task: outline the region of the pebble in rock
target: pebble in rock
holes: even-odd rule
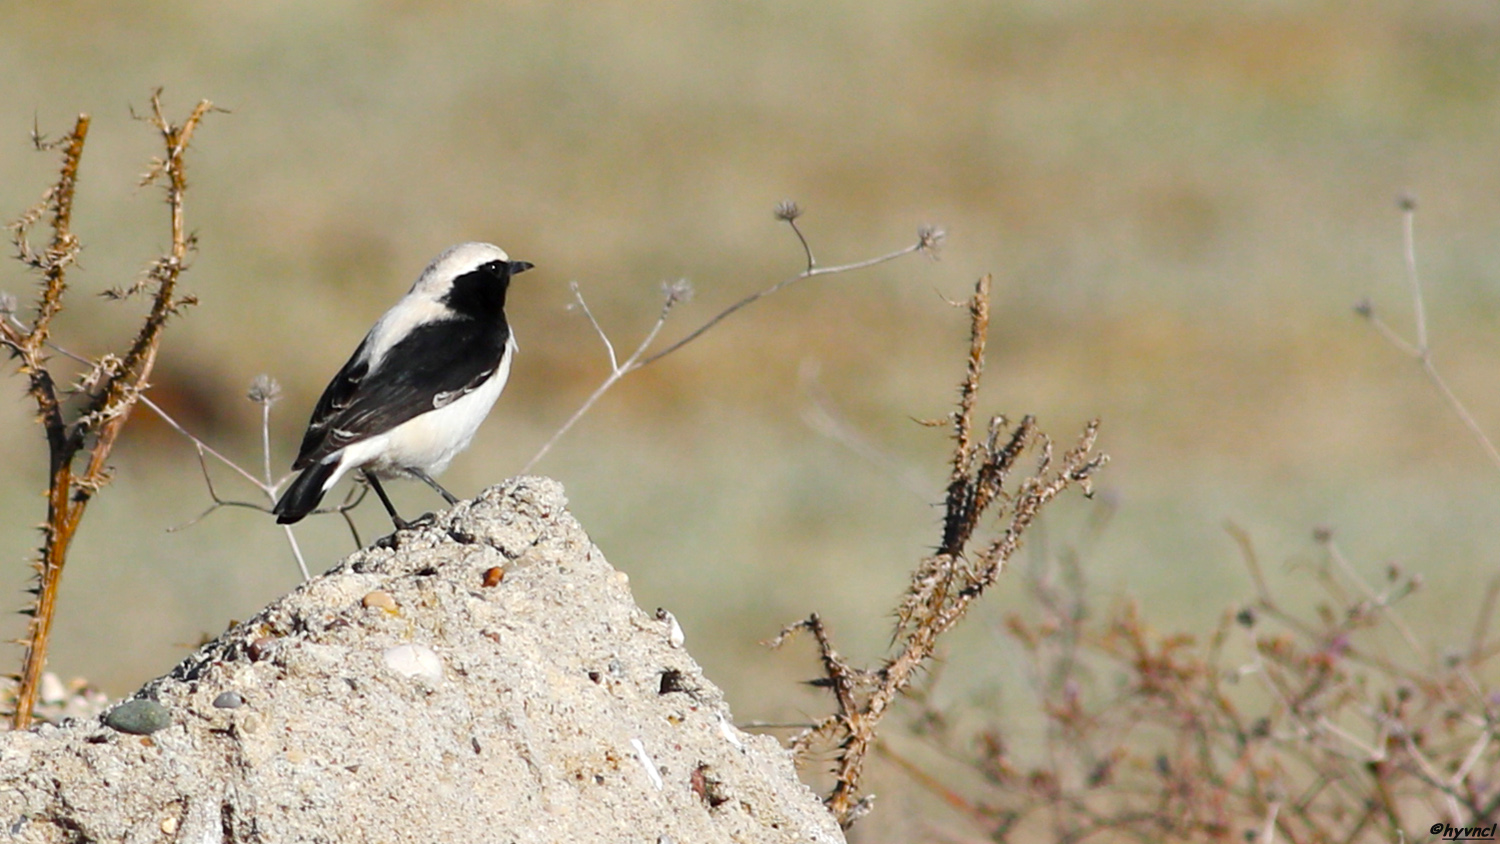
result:
[[[233,709],[241,707],[244,703],[244,699],[239,693],[232,691],[227,691],[220,694],[213,700],[212,704],[215,708],[226,709]]]
[[[169,726],[171,722],[170,714],[165,707],[154,701],[143,699],[134,699],[121,704],[109,712],[103,719],[104,724],[118,731],[136,735],[148,735]]]
[[[431,648],[421,644],[404,644],[386,650],[383,654],[383,660],[390,669],[403,676],[423,679],[434,684],[442,683],[443,677],[443,662]]]
[[[376,590],[365,595],[362,600],[362,605],[367,608],[378,608],[390,614],[397,614],[397,604],[391,595],[383,591]]]

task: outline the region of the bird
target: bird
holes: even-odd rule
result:
[[[346,474],[357,471],[377,494],[398,530],[412,526],[402,519],[381,485],[380,478],[415,478],[434,488],[451,506],[459,500],[434,480],[469,443],[503,391],[518,347],[503,310],[511,278],[534,267],[530,262],[511,260],[505,251],[490,243],[468,242],[444,250],[423,271],[409,291],[379,319],[325,389],[312,412],[293,470],[300,472],[272,509],[279,524],[296,523],[314,510],[328,491]]]

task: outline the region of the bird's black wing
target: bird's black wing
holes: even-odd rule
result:
[[[368,360],[363,360],[369,340],[368,335],[328,385],[316,405],[311,416],[293,469],[302,469],[329,453],[325,451],[317,456],[312,456],[326,438],[331,421],[348,406],[368,372]]]
[[[364,343],[332,380],[316,406],[293,469],[302,469],[351,444],[385,432],[425,412],[440,408],[478,387],[494,373],[506,352],[509,330],[503,319],[497,323],[461,317],[419,326],[388,350],[373,372],[362,358]]]

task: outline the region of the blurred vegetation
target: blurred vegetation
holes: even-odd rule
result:
[[[1436,357],[1479,420],[1500,431],[1496,390],[1500,204],[1500,8],[1489,2],[1078,2],[800,3],[171,3],[150,13],[111,3],[11,4],[0,37],[0,64],[13,92],[0,107],[0,212],[9,217],[31,205],[52,176],[49,160],[30,151],[29,129],[63,131],[78,110],[95,116],[74,226],[85,244],[78,292],[129,282],[160,248],[160,197],[134,185],[155,140],[129,117],[162,84],[170,107],[208,98],[230,110],[199,136],[187,212],[202,249],[183,282],[203,303],[166,336],[152,394],[203,437],[254,463],[257,410],[242,398],[252,376],[270,372],[287,388],[272,420],[277,463],[290,461],[313,399],[364,331],[441,248],[464,239],[490,239],[538,266],[512,298],[522,356],[493,418],[444,483],[469,493],[515,472],[604,375],[607,362],[587,322],[566,308],[573,279],[621,345],[655,318],[658,282],[688,277],[698,289],[663,338],[801,267],[801,251],[771,209],[794,197],[820,260],[854,260],[905,246],[922,223],[949,229],[941,262],[912,259],[787,290],[621,385],[537,468],[566,483],[574,510],[647,607],[669,607],[742,719],[809,720],[824,702],[790,686],[809,663],[755,644],[815,607],[857,661],[877,655],[890,636],[885,610],[931,542],[939,515],[894,476],[807,427],[798,372],[808,362],[850,425],[939,490],[948,443],[909,419],[946,413],[966,342],[962,314],[949,307],[986,271],[996,276],[988,412],[1035,413],[1047,429],[1068,430],[1101,415],[1112,464],[1099,492],[1116,513],[1089,553],[1090,582],[1107,594],[1132,593],[1158,628],[1208,630],[1250,587],[1221,523],[1229,516],[1254,536],[1272,579],[1305,556],[1314,525],[1334,526],[1350,558],[1373,574],[1389,559],[1428,576],[1403,612],[1440,647],[1449,617],[1471,618],[1493,557],[1500,479],[1418,371],[1350,313],[1365,294],[1398,326],[1406,312],[1396,194],[1419,197],[1418,246]],[[123,695],[197,641],[295,584],[297,571],[266,516],[228,511],[169,535],[208,504],[190,448],[140,414],[117,450],[118,481],[96,504],[73,550],[51,665]],[[0,405],[0,554],[23,587],[46,470],[17,378]],[[1008,603],[1026,600],[1004,585],[958,634],[947,675],[994,686],[998,706],[1025,710],[1016,650],[995,632]],[[57,329],[84,354],[109,347],[135,316],[129,308],[80,295]],[[350,550],[346,530],[330,518],[299,532],[317,569]],[[1091,518],[1090,505],[1071,502],[1042,525],[1061,544]],[[438,505],[426,488],[411,484],[396,494],[413,511]],[[0,289],[20,294],[29,282],[16,264],[0,268]],[[366,508],[365,533],[381,530],[378,511]]]

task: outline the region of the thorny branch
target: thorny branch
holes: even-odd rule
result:
[[[970,344],[966,375],[960,384],[958,408],[951,416],[954,444],[942,537],[936,553],[922,560],[898,609],[894,652],[875,670],[853,668],[837,653],[820,618],[816,614],[783,630],[770,644],[777,647],[798,631],[811,632],[817,643],[826,678],[816,682],[831,689],[837,710],[793,739],[793,748],[802,753],[821,741],[836,742],[835,785],[825,802],[845,828],[870,809],[870,798],[859,796],[864,759],[875,746],[877,728],[889,708],[933,657],[940,637],[963,618],[972,603],[994,583],[1041,509],[1067,488],[1077,485],[1087,494],[1093,477],[1109,458],[1093,452],[1099,422],[1088,422],[1076,445],[1055,460],[1051,443],[1028,415],[1012,429],[1003,417],[993,417],[982,435],[974,431],[974,409],[980,386],[989,316],[990,277],[981,278],[969,302]],[[1038,454],[1035,469],[1006,492],[1006,486],[1021,456],[1029,452]],[[974,542],[988,515],[998,521],[999,533],[986,541]]]
[[[184,226],[185,154],[195,130],[213,105],[202,100],[181,124],[173,124],[163,115],[159,90],[152,94],[149,121],[163,139],[166,154],[155,162],[146,182],[165,179],[172,245],[126,293],[148,293],[151,307],[124,356],[104,355],[91,361],[81,385],[84,397],[80,411],[69,422],[46,353],[52,320],[63,307],[67,270],[75,261],[79,246],[70,224],[79,166],[89,126],[89,116],[80,114],[71,133],[52,145],[33,135],[38,147],[63,149],[58,181],[44,194],[41,202],[10,227],[16,257],[40,275],[40,294],[30,323],[8,318],[0,321],[0,344],[9,349],[27,379],[49,447],[48,514],[35,567],[37,579],[27,632],[23,640],[26,650],[12,723],[15,730],[29,727],[38,692],[56,607],[57,593],[69,546],[91,497],[109,480],[108,457],[135,404],[149,384],[163,330],[169,318],[194,302],[191,296],[177,296],[176,287],[193,242]],[[52,235],[50,245],[39,254],[30,242],[30,228],[49,212]],[[85,451],[89,457],[81,473],[75,471],[75,459]]]
[[[587,305],[577,284],[571,284],[576,303],[604,344],[610,361],[610,372],[584,402],[544,444],[522,469],[523,474],[529,472],[578,421],[622,378],[673,353],[692,342],[738,311],[799,281],[820,276],[847,273],[879,265],[915,253],[935,255],[945,233],[940,229],[927,227],[920,229],[915,243],[902,249],[864,260],[835,266],[818,266],[808,242],[796,222],[803,212],[795,203],[783,202],[777,207],[776,216],[790,226],[804,249],[806,267],[797,274],[748,295],[727,307],[686,335],[654,353],[646,354],[663,328],[674,306],[691,298],[692,288],[685,280],[663,285],[663,303],[657,320],[631,355],[622,363],[618,362],[614,345]]]

